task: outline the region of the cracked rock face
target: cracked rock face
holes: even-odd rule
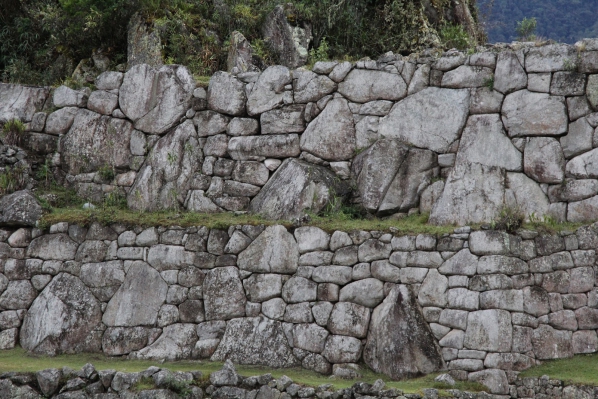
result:
[[[100,328],[102,315],[99,302],[85,285],[78,278],[66,273],[62,273],[57,276],[51,282],[35,300],[26,314],[21,331],[20,341],[23,348],[31,352],[48,355],[55,355],[63,353],[75,353],[85,351],[97,351],[100,346],[100,341],[101,334],[93,334]]]
[[[195,83],[192,76],[185,67],[176,65],[167,65],[157,69],[145,64],[138,64],[125,73],[120,90],[119,102],[120,108],[128,118],[134,122],[136,129],[152,134],[162,134],[175,125],[190,107]]]

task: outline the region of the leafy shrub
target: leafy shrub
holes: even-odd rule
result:
[[[0,195],[9,194],[21,190],[25,188],[27,183],[27,169],[22,166],[9,166],[0,171]]]
[[[12,119],[5,123],[2,129],[2,140],[5,145],[18,146],[22,145],[23,134],[25,129],[25,125],[21,121],[17,119]]]
[[[100,167],[97,172],[100,178],[104,181],[109,181],[113,180],[115,176],[115,172],[113,168],[107,165],[103,165],[105,166]]]
[[[325,61],[329,60],[329,54],[328,56],[329,47],[325,37],[320,41],[320,45],[316,48],[312,48],[309,53],[310,60],[311,64],[319,61]]]
[[[471,40],[468,34],[465,30],[462,25],[446,25],[442,27],[439,33],[444,48],[455,48],[460,50],[464,50],[471,46]]]
[[[532,41],[536,38],[535,34],[537,27],[537,22],[536,18],[524,18],[517,23],[516,31],[518,35],[518,39],[522,41]]]

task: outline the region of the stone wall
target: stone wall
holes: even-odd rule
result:
[[[212,77],[208,89],[199,88],[185,67],[136,65],[126,73],[105,72],[95,80],[96,91],[75,91],[63,86],[52,91],[0,84],[0,120],[18,117],[29,123],[27,146],[32,151],[44,154],[65,173],[66,182],[76,187],[81,195],[98,202],[107,193],[126,195],[130,208],[146,210],[177,207],[206,212],[250,210],[275,219],[300,218],[308,208],[316,212],[337,196],[362,205],[367,211],[381,216],[418,210],[431,213],[430,221],[438,224],[490,222],[504,207],[520,210],[525,216],[578,222],[596,219],[598,208],[597,138],[594,131],[598,124],[598,40],[587,39],[574,46],[554,44],[539,47],[526,42],[485,48],[472,55],[452,51],[435,58],[426,52],[405,57],[388,53],[377,61],[317,62],[312,71],[274,66],[263,71],[233,75],[219,71]],[[97,170],[108,167],[117,172],[115,178],[105,180]]]
[[[293,398],[326,399],[391,399],[435,399],[440,397],[438,389],[423,389],[423,394],[405,394],[399,389],[387,387],[383,380],[377,380],[372,384],[361,382],[356,383],[350,388],[336,390],[329,384],[312,387],[299,385],[285,375],[275,380],[271,374],[243,377],[237,373],[232,363],[226,362],[222,370],[214,372],[208,378],[199,371],[187,372],[174,372],[154,366],[140,372],[118,372],[114,370],[96,370],[92,364],[87,364],[80,370],[64,369],[47,369],[34,373],[5,373],[0,375],[0,394],[3,399],[39,399],[43,397],[57,399],[87,398],[102,399],[116,399],[121,397],[147,399],[175,399],[183,397],[190,399],[210,398],[215,399],[268,399],[272,398],[289,399]],[[538,398],[549,399],[592,398],[598,396],[598,388],[590,386],[578,386],[566,384],[562,381],[544,376],[540,378],[513,378],[509,387],[509,395],[496,395],[483,392],[476,393],[450,389],[444,390],[453,398],[474,399]],[[143,381],[145,385],[153,384],[155,388],[139,389],[138,384]]]
[[[481,381],[497,393],[507,394],[509,374],[534,366],[539,361],[598,351],[598,296],[595,249],[598,245],[598,224],[555,235],[541,235],[527,230],[514,235],[499,231],[472,231],[467,227],[457,228],[453,234],[437,237],[429,235],[400,236],[374,231],[335,232],[330,234],[311,226],[290,230],[282,226],[233,226],[227,230],[194,228],[131,228],[93,224],[88,228],[59,222],[46,233],[36,229],[0,230],[0,345],[4,350],[19,344],[29,352],[53,355],[76,352],[95,352],[138,359],[206,359],[277,367],[302,366],[328,375],[355,376],[355,363],[365,362],[370,368],[396,379],[447,369],[455,378]]]

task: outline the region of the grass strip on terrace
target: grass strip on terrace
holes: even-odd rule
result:
[[[0,372],[35,372],[43,369],[68,367],[75,370],[81,369],[86,363],[91,363],[99,370],[112,369],[125,372],[136,372],[145,370],[151,366],[155,366],[173,371],[201,371],[206,375],[222,368],[223,363],[206,361],[189,361],[165,362],[142,360],[128,360],[120,358],[112,358],[97,354],[83,354],[61,355],[55,357],[37,356],[26,353],[24,349],[18,347],[11,350],[0,351]],[[304,385],[316,387],[323,384],[332,384],[335,389],[349,388],[356,382],[361,381],[371,383],[380,378],[384,380],[388,387],[401,389],[406,393],[421,393],[424,388],[435,388],[440,390],[453,389],[472,391],[481,391],[485,388],[477,383],[465,382],[459,382],[453,387],[433,381],[439,373],[431,374],[424,377],[400,381],[391,381],[387,377],[373,372],[364,366],[361,371],[362,377],[354,380],[347,380],[326,376],[307,370],[298,368],[282,369],[274,369],[256,366],[235,365],[238,373],[245,377],[254,376],[270,373],[276,378],[286,375],[295,382]]]
[[[569,384],[576,384],[598,386],[598,354],[589,354],[587,355],[577,355],[571,358],[546,361],[541,365],[522,372],[519,377],[540,377],[547,374],[551,379],[557,379],[562,380]]]

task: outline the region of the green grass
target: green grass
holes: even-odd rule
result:
[[[78,207],[54,208],[42,217],[41,226],[46,228],[55,223],[64,222],[86,225],[96,221],[104,224],[121,223],[128,225],[153,226],[170,226],[175,225],[184,227],[197,226],[206,226],[210,228],[227,228],[232,225],[238,225],[242,224],[257,225],[261,224],[268,225],[280,224],[290,227],[293,223],[289,221],[266,220],[258,215],[226,213],[209,214],[183,211],[173,211],[139,212],[119,207],[100,206],[92,210],[85,210]],[[313,216],[309,224],[330,232],[337,230],[375,230],[392,232],[399,235],[412,234],[434,234],[453,233],[454,226],[436,226],[427,224],[427,215],[416,215],[400,220],[386,220],[377,218],[367,219],[353,219],[337,215],[330,216]]]
[[[151,366],[156,366],[174,371],[201,371],[206,375],[222,368],[222,363],[205,361],[185,361],[160,363],[156,361],[128,360],[116,358],[110,358],[97,354],[60,355],[55,357],[35,356],[28,354],[20,347],[10,350],[0,351],[0,373],[12,371],[21,372],[34,372],[49,368],[60,368],[65,366],[76,370],[82,367],[87,363],[92,363],[98,370],[111,369],[126,372],[133,372],[142,371]],[[389,387],[400,389],[407,393],[421,392],[425,388],[449,389],[446,385],[434,382],[435,373],[424,377],[402,381],[391,381],[386,377],[364,368],[362,372],[362,378],[355,380],[346,380],[333,378],[310,371],[298,368],[286,369],[270,369],[265,367],[236,365],[237,371],[245,377],[270,373],[276,378],[286,375],[299,384],[317,387],[317,386],[330,383],[336,389],[348,388],[358,381],[362,381],[371,383],[380,378],[384,380]],[[484,389],[478,384],[466,382],[458,382],[454,388],[471,391],[479,391]]]
[[[598,354],[591,354],[589,355],[578,355],[572,358],[547,361],[541,365],[525,371],[520,374],[521,377],[540,377],[547,374],[550,378],[562,380],[569,384],[598,386]]]

